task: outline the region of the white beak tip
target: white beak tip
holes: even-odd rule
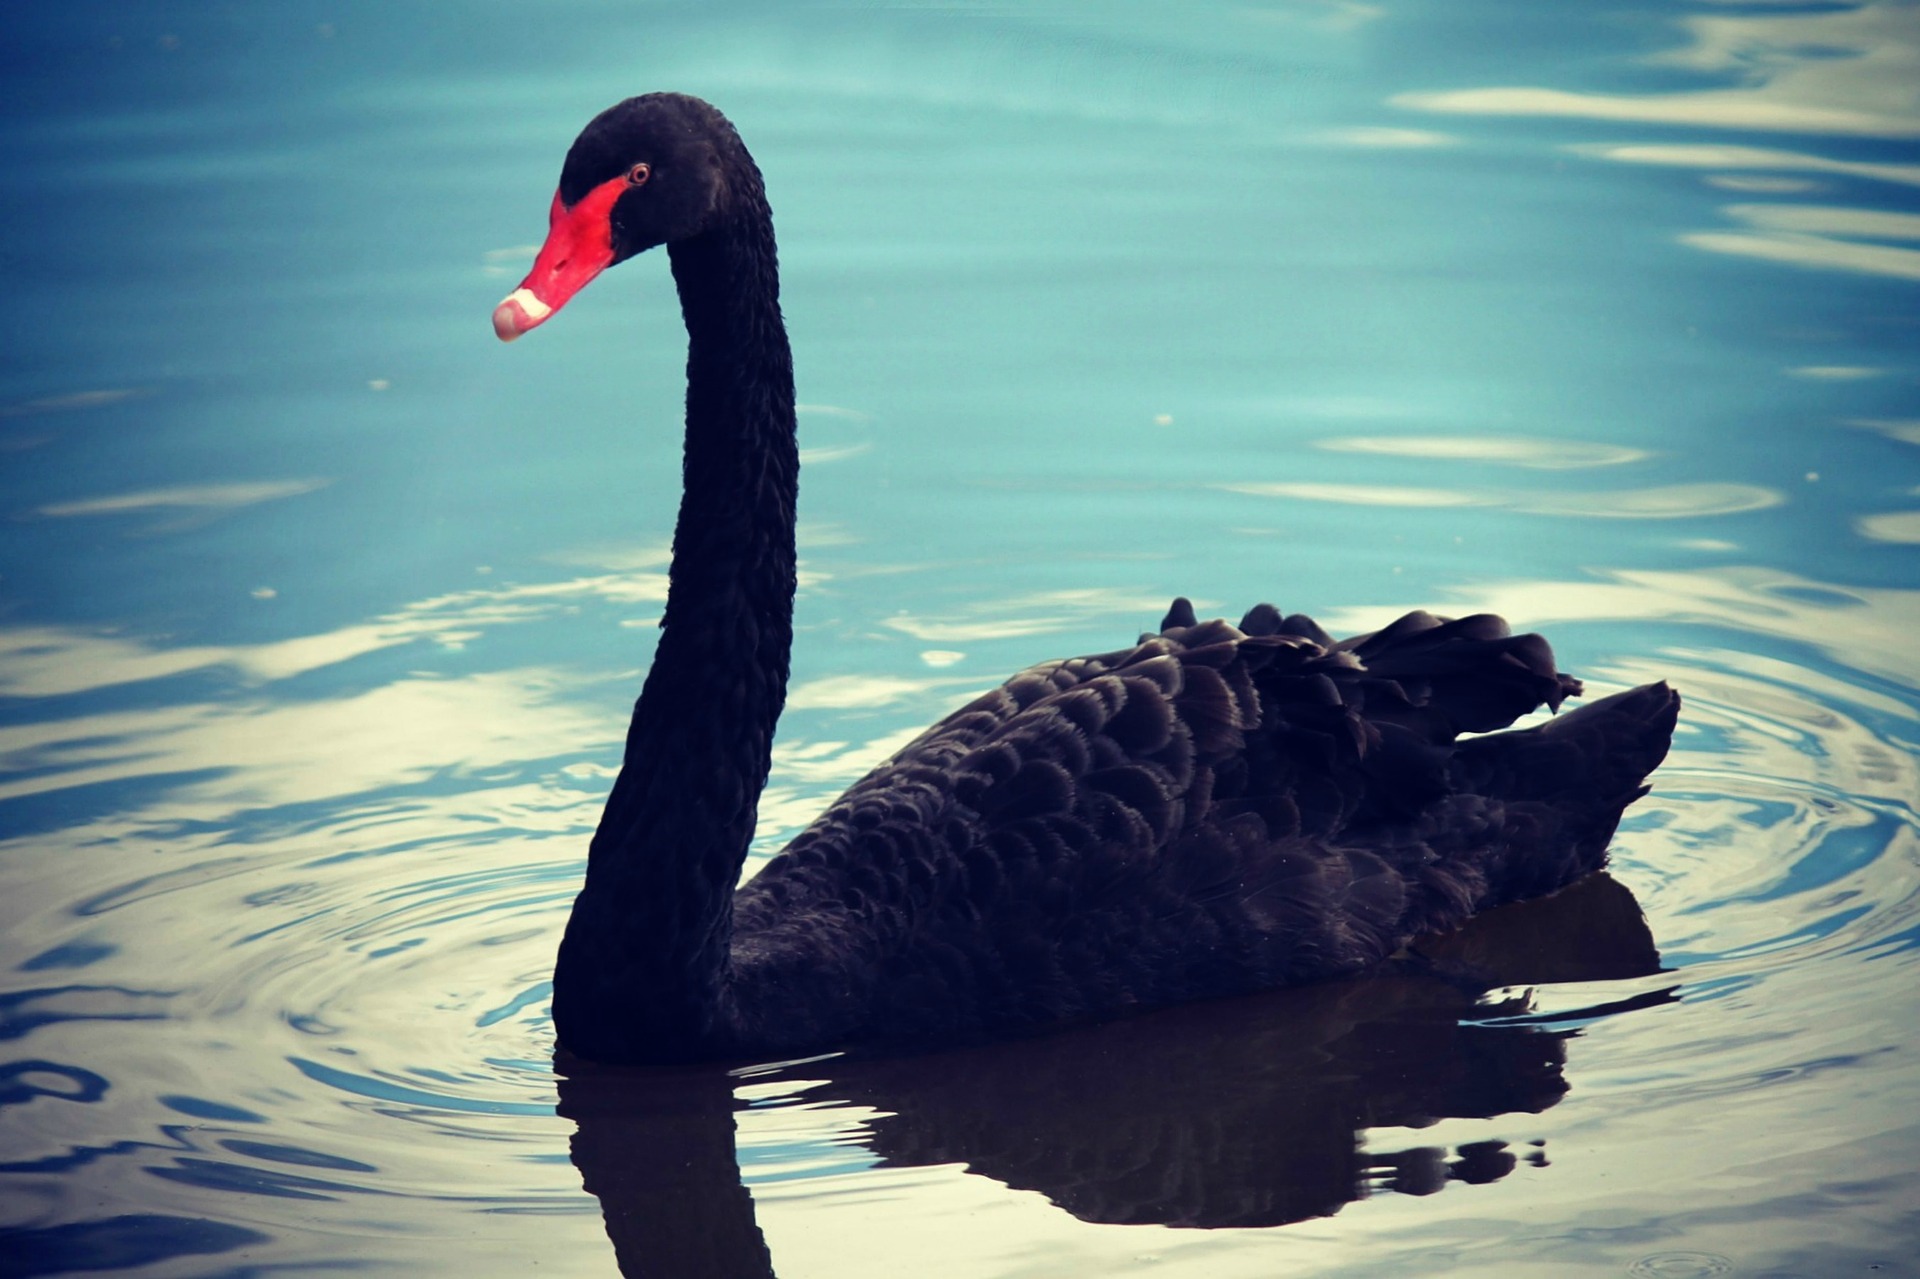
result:
[[[552,315],[552,309],[529,290],[523,286],[512,293],[497,306],[492,315],[493,328],[497,337],[504,342],[511,342]]]

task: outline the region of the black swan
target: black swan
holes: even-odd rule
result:
[[[509,341],[541,323],[606,266],[666,244],[689,338],[684,484],[662,632],[557,958],[551,1007],[561,1048],[580,1058],[617,1063],[764,1058],[862,1043],[918,1045],[982,1037],[1356,972],[1489,906],[1552,892],[1600,868],[1621,813],[1668,750],[1679,697],[1662,683],[1612,696],[1530,729],[1475,737],[1580,691],[1537,635],[1515,635],[1490,614],[1447,620],[1416,612],[1373,634],[1337,642],[1309,619],[1259,604],[1236,627],[1175,600],[1159,631],[1113,653],[1036,665],[943,719],[861,781],[737,891],[787,682],[795,585],[796,422],[791,356],[779,306],[774,232],[761,175],[730,122],[703,100],[653,93],[619,103],[590,122],[568,151],[534,268],[492,315],[497,336]]]

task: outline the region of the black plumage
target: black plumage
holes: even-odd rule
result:
[[[772,223],[758,169],[723,116],[694,98],[658,93],[620,103],[590,124],[567,157],[548,250],[494,320],[504,338],[533,327],[578,285],[541,294],[563,221],[605,194],[604,224],[566,232],[617,260],[667,244],[689,337],[685,486],[663,631],[556,965],[553,1016],[564,1048],[597,1061],[652,1061],[790,1054],[856,1042],[929,1043],[1000,1033],[1354,972],[1490,906],[1551,891],[1600,867],[1619,815],[1666,752],[1679,700],[1664,684],[1635,689],[1522,731],[1479,736],[1579,691],[1541,640],[1486,614],[1449,621],[1416,612],[1373,634],[1336,642],[1309,619],[1259,604],[1236,625],[1199,619],[1177,599],[1159,631],[1120,651],[1034,666],[942,720],[855,786],[736,893],[787,681],[795,575],[793,529],[797,471],[792,363],[780,313]]]

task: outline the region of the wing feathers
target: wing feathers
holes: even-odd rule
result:
[[[1147,1005],[1342,972],[1385,957],[1415,933],[1454,927],[1486,902],[1550,889],[1599,865],[1614,824],[1664,750],[1678,699],[1641,689],[1527,731],[1456,741],[1461,732],[1486,732],[1579,689],[1556,671],[1547,643],[1485,613],[1450,621],[1416,611],[1371,634],[1337,642],[1309,618],[1258,604],[1239,624],[1197,620],[1188,601],[1176,599],[1157,633],[1126,650],[1031,668],[940,722],[855,787],[736,897],[737,961],[781,968],[787,989],[865,1005],[861,1017],[913,1036],[953,1021],[983,1028]],[[847,940],[856,916],[865,951]]]

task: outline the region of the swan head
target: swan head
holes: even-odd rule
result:
[[[585,127],[568,152],[551,206],[549,232],[530,273],[493,312],[494,332],[503,341],[511,341],[545,321],[604,269],[653,247],[696,236],[712,225],[726,198],[728,169],[745,153],[730,123],[711,105],[683,94],[657,93],[629,99],[601,113]]]

